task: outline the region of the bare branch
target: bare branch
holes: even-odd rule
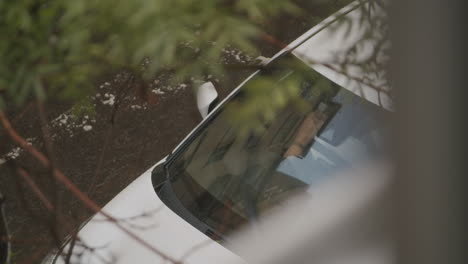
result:
[[[308,63],[316,65],[321,65],[337,73],[345,76],[351,80],[352,80],[370,87],[378,91],[378,92],[382,92],[388,94],[389,94],[389,91],[383,87],[378,86],[359,77],[351,75],[345,71],[341,70],[334,66],[333,66],[331,62],[325,62],[313,61],[309,59],[308,58]],[[270,35],[266,33],[261,34],[261,38],[270,43],[282,49],[287,48],[288,48],[288,45],[275,38],[275,37]],[[306,54],[302,54],[298,53],[304,58],[308,57],[304,55]]]
[[[31,145],[22,137],[15,131],[11,125],[11,124],[3,112],[4,111],[0,111],[0,122],[3,126],[5,129],[7,133],[14,142],[18,143],[21,147],[22,148],[28,152],[44,165],[44,167],[50,167],[50,162],[44,154],[40,152],[34,147]]]
[[[52,204],[29,175],[23,168],[17,168],[18,173],[28,185],[30,188],[41,201],[44,205],[49,211],[53,212],[55,209],[54,205]]]
[[[199,250],[211,244],[212,243],[214,243],[213,240],[209,239],[207,240],[205,240],[195,245],[188,250],[180,259],[180,261],[181,263],[187,260],[188,258],[189,257],[198,250]]]
[[[59,170],[57,168],[53,168],[53,176],[59,181],[68,189],[88,208],[96,213],[100,213],[117,227],[131,238],[143,246],[159,256],[173,263],[180,263],[180,262],[162,252],[135,234],[125,227],[116,219],[107,213],[103,211],[101,207],[84,193]],[[27,144],[26,140],[19,135],[13,128],[3,112],[0,111],[0,121],[6,130],[7,134],[12,138],[12,140],[19,144],[29,153],[38,160],[40,161],[45,168],[50,168],[51,163],[44,154],[39,151],[33,146]]]

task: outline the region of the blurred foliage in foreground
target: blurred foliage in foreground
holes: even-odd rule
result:
[[[319,38],[318,42],[314,40],[314,35],[297,47],[292,47],[292,52],[288,54],[283,54],[265,67],[242,88],[242,100],[231,102],[228,106],[232,123],[239,128],[242,135],[248,135],[252,132],[261,134],[267,127],[285,107],[291,106],[303,112],[310,111],[311,103],[318,99],[331,102],[331,98],[335,96],[338,88],[343,87],[385,109],[393,109],[394,95],[391,90],[387,70],[390,59],[390,47],[388,21],[386,11],[388,7],[384,2],[371,0],[367,1],[363,0],[354,2],[336,14],[331,22],[324,23],[322,28],[317,30],[329,38]],[[313,100],[303,100],[312,95]],[[327,49],[328,44],[331,48]]]
[[[260,28],[282,14],[299,14],[303,12],[296,4],[299,0],[135,0],[102,0],[98,1],[82,0],[19,0],[15,1],[0,1],[0,34],[4,37],[0,45],[0,111],[7,106],[20,106],[29,100],[52,98],[81,102],[78,107],[71,108],[76,112],[91,111],[92,106],[86,98],[96,87],[95,81],[108,73],[125,70],[139,80],[148,79],[163,71],[174,73],[173,81],[188,82],[213,74],[219,75],[229,70],[229,66],[222,63],[225,47],[230,46],[250,54],[256,54],[255,42],[262,33]],[[301,78],[293,78],[280,84],[274,75],[261,75],[245,88],[247,97],[244,103],[237,105],[232,121],[242,123],[249,129],[259,130],[257,119],[265,121],[272,120],[277,112],[290,102],[300,104]],[[378,45],[385,47],[386,30],[375,17],[366,16],[379,0],[358,0],[363,10],[360,24],[371,18],[372,30],[363,35],[363,41],[378,38]],[[376,63],[375,53],[364,60],[355,60],[357,44],[350,48],[344,60],[336,64],[338,70],[346,74],[348,68],[357,67],[366,71],[379,72],[384,66]],[[327,3],[329,12],[343,6],[351,1],[316,0],[310,2]],[[317,90],[327,90],[326,82],[317,82],[313,87]],[[294,69],[298,67],[290,63],[285,68]],[[311,21],[321,21],[316,17],[310,16]],[[350,24],[344,17],[341,23]],[[311,68],[309,73],[299,76],[313,75]]]
[[[222,49],[228,44],[246,51],[255,51],[253,42],[259,31],[258,24],[284,12],[290,13],[299,12],[298,6],[287,0],[240,0],[236,1],[220,0],[102,0],[98,1],[82,0],[17,0],[13,1],[0,1],[0,34],[2,38],[0,45],[0,109],[4,109],[6,101],[19,106],[29,99],[36,98],[41,100],[52,97],[75,100],[89,93],[94,87],[93,81],[107,72],[118,69],[126,69],[147,78],[162,69],[176,70],[177,76],[180,80],[210,72],[219,72],[223,70],[217,62],[222,55]]]

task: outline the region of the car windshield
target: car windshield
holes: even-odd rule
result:
[[[219,237],[224,238],[231,232],[262,215],[270,209],[279,205],[293,194],[306,190],[312,193],[314,188],[341,171],[382,156],[384,152],[382,121],[388,118],[389,112],[375,105],[322,77],[311,80],[306,76],[300,76],[303,80],[301,84],[302,98],[309,106],[309,110],[299,109],[294,103],[284,107],[271,122],[265,122],[263,133],[253,133],[249,136],[240,136],[231,121],[227,109],[229,105],[244,99],[242,91],[245,87],[212,115],[211,119],[190,138],[174,155],[168,164],[171,189],[178,201],[194,217],[208,227]],[[255,79],[274,74],[280,84],[295,75],[304,75],[304,71],[281,66],[281,61],[293,59],[309,72],[314,71],[290,54],[276,60],[274,70],[265,70],[246,83],[247,86],[256,84]],[[326,93],[318,92],[314,89],[318,82],[328,82],[330,89]]]

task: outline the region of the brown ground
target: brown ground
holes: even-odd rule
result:
[[[95,99],[97,115],[79,119],[69,128],[70,120],[65,124],[55,121],[51,123],[50,132],[52,136],[54,165],[59,168],[95,201],[103,205],[143,172],[165,156],[180,142],[201,119],[196,107],[195,100],[191,87],[158,94],[150,93],[150,97],[145,100],[138,99],[134,92],[130,92],[116,110],[113,126],[110,121],[114,107],[101,103],[110,97],[104,98],[105,93],[116,95],[122,82],[111,78],[106,78],[110,85],[105,85],[97,90],[102,96]],[[14,165],[19,165],[27,169],[37,182],[58,201],[60,213],[79,221],[90,216],[92,212],[84,209],[80,202],[62,188],[56,188],[47,171],[43,170],[23,152],[18,158],[0,166],[0,190],[7,198],[6,214],[10,232],[13,237],[13,258],[15,263],[38,263],[54,243],[53,233],[50,227],[51,220],[45,209],[14,171]],[[9,117],[13,120],[15,128],[26,138],[34,138],[33,144],[43,149],[41,128],[36,106],[31,106],[23,112],[10,113]],[[300,18],[287,18],[265,26],[265,31],[286,43],[292,41],[316,22]],[[249,69],[231,73],[215,83],[221,100],[249,74]],[[68,113],[69,104],[57,102],[49,102],[46,106],[48,119],[53,120],[63,113]],[[0,154],[8,153],[15,145],[7,139],[3,130],[0,130]],[[278,50],[277,46],[264,42],[259,42],[263,56],[270,56]],[[311,7],[310,12],[329,12]],[[88,132],[84,128],[89,125],[93,127]],[[159,86],[153,82],[151,89]]]

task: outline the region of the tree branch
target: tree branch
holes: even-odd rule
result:
[[[53,167],[52,172],[55,178],[59,181],[77,197],[85,206],[93,211],[93,212],[101,214],[111,222],[119,229],[141,245],[164,259],[176,264],[180,263],[179,261],[167,255],[144,240],[139,237],[121,224],[120,224],[118,220],[102,210],[100,206],[92,200],[84,193],[59,170]],[[7,118],[1,110],[0,112],[0,121],[4,127],[8,135],[17,143],[40,162],[46,168],[50,168],[51,163],[44,154],[39,151],[33,146],[27,144],[26,140],[19,135],[14,129]]]

